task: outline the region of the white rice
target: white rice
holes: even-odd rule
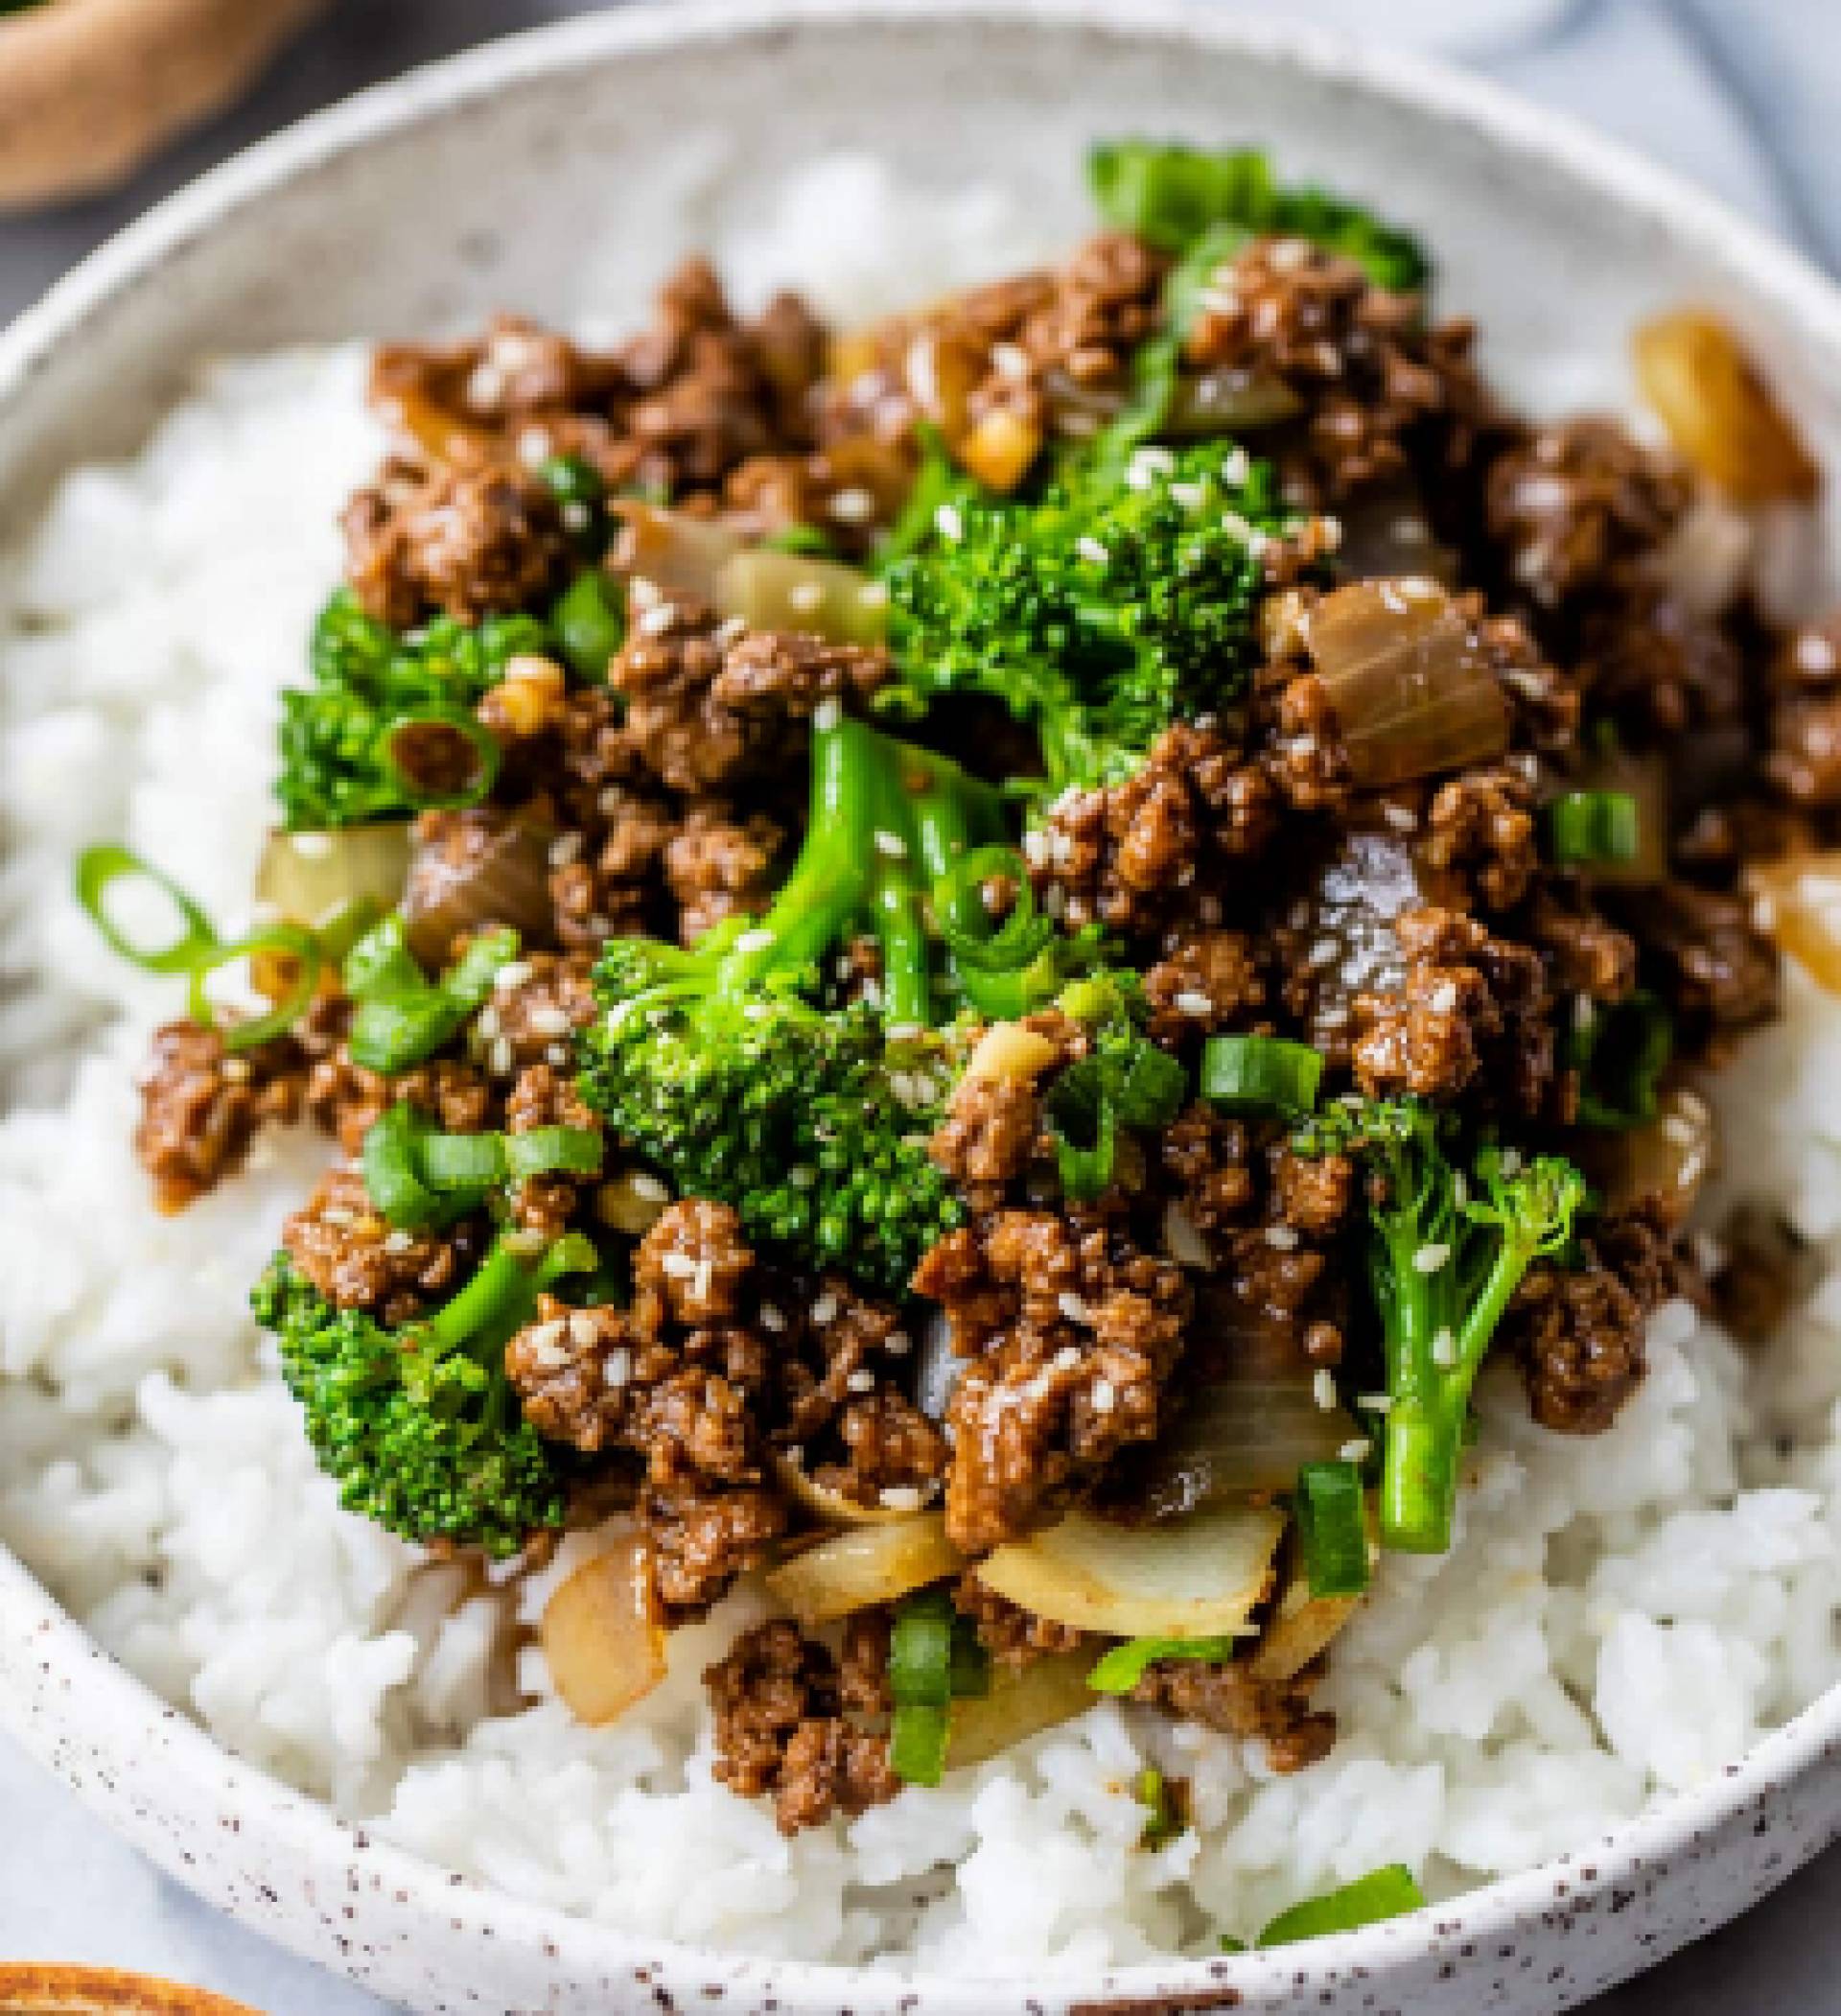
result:
[[[1747,1192],[1780,1202],[1816,1245],[1818,1287],[1764,1373],[1681,1305],[1655,1320],[1650,1378],[1609,1436],[1574,1442],[1535,1430],[1510,1379],[1492,1382],[1459,1546],[1442,1561],[1389,1558],[1373,1600],[1336,1649],[1325,1695],[1343,1730],[1327,1762],[1282,1779],[1247,1746],[1107,1703],[1006,1759],[793,1841],[712,1782],[698,1676],[757,1601],[747,1593],[673,1644],[671,1679],[638,1713],[600,1732],[571,1723],[531,1649],[517,1657],[528,1704],[504,1712],[501,1673],[514,1605],[338,1512],[246,1313],[246,1292],[324,1148],[305,1138],[272,1144],[250,1176],[174,1221],[153,1215],[129,1152],[135,1067],[174,992],[113,959],[67,896],[71,855],[88,839],[119,836],[169,870],[227,926],[244,910],[268,807],[274,691],[300,671],[305,628],[338,567],[334,512],[377,449],[361,406],[361,358],[347,351],[218,366],[133,464],[76,473],[0,578],[0,1049],[13,1105],[0,1128],[0,1534],[122,1659],[237,1750],[432,1858],[525,1896],[646,1933],[751,1951],[960,1972],[1095,1968],[1248,1932],[1295,1898],[1400,1859],[1441,1895],[1574,1845],[1713,1773],[1833,1682],[1841,1491],[1841,1012],[1806,984],[1791,986],[1787,1021],[1752,1049],[1727,1105],[1746,1116]],[[951,221],[901,219],[874,171],[847,164],[822,172],[836,202],[824,233],[788,227],[749,246],[751,276],[806,276],[830,304],[929,293],[915,248],[941,255],[935,286],[1003,264],[996,204],[967,198]],[[1130,1781],[1150,1761],[1189,1779],[1200,1828],[1147,1853]],[[526,1619],[586,1539],[515,1603]],[[1817,1439],[1778,1452],[1775,1427]]]

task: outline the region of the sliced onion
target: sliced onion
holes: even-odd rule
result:
[[[748,538],[734,527],[644,504],[625,502],[616,507],[624,528],[615,558],[620,571],[650,582],[669,594],[680,594],[713,607],[718,605],[719,579],[724,565],[747,548]]]
[[[876,1504],[867,1505],[825,1485],[781,1451],[774,1451],[771,1460],[776,1479],[788,1495],[815,1517],[834,1526],[856,1527],[903,1523],[913,1518],[912,1512],[897,1512]]]
[[[1695,500],[1656,562],[1673,598],[1691,614],[1708,619],[1719,617],[1736,601],[1751,574],[1759,547],[1759,528],[1754,520],[1715,494],[1706,491]]]
[[[1790,856],[1779,861],[1754,864],[1747,872],[1747,881],[1759,901],[1761,923],[1781,949],[1801,964],[1826,991],[1841,996],[1841,853],[1829,852]]]
[[[1690,308],[1661,316],[1639,329],[1632,344],[1639,384],[1683,458],[1732,498],[1758,503],[1789,499],[1807,502],[1820,493],[1820,471],[1733,327],[1714,315]]]
[[[1019,1668],[993,1661],[988,1694],[954,1700],[951,1707],[946,1763],[949,1769],[969,1767],[1005,1754],[1030,1737],[1082,1714],[1096,1701],[1086,1679],[1098,1654],[1090,1651],[1051,1654]]]
[[[1193,1638],[1231,1634],[1243,1630],[1270,1586],[1273,1559],[1287,1522],[1276,1508],[1240,1504],[1222,1505],[1158,1525],[1127,1527],[1077,1512],[1028,1540],[1000,1547],[974,1570],[981,1583],[1005,1599],[1055,1623],[1120,1637],[1156,1636]]]
[[[1277,1682],[1291,1679],[1324,1652],[1363,1602],[1361,1596],[1313,1597],[1303,1574],[1295,1574],[1288,1583],[1248,1661],[1248,1676],[1259,1681]]]
[[[1305,633],[1337,719],[1356,782],[1368,788],[1493,759],[1508,747],[1511,712],[1500,682],[1460,613],[1436,581],[1404,577],[1354,583],[1332,593],[1308,613]]]
[[[1303,402],[1288,384],[1276,377],[1256,375],[1240,368],[1218,367],[1178,378],[1163,431],[1179,439],[1203,438],[1275,426],[1297,416],[1303,410]]]
[[[1134,1492],[1134,1508],[1154,1520],[1167,1520],[1254,1492],[1291,1491],[1301,1464],[1336,1460],[1339,1450],[1359,1433],[1358,1423],[1340,1405],[1324,1410],[1316,1400],[1313,1371],[1302,1366],[1295,1377],[1237,1378],[1210,1383],[1198,1391],[1146,1457],[1141,1495]]]
[[[851,1528],[790,1559],[765,1577],[766,1587],[774,1599],[806,1622],[826,1622],[899,1597],[963,1570],[965,1559],[946,1538],[942,1513],[907,1514],[890,1522]]]
[[[915,1395],[917,1406],[936,1423],[945,1419],[953,1392],[970,1360],[960,1356],[953,1348],[951,1325],[944,1311],[935,1307],[923,1324],[916,1352]]]
[[[411,856],[408,823],[396,821],[352,826],[326,832],[270,832],[256,874],[256,900],[286,921],[315,930],[354,903],[366,903],[385,911],[395,908],[402,896]]]
[[[644,1541],[637,1535],[585,1561],[552,1593],[545,1608],[540,1626],[540,1641],[558,1694],[577,1720],[594,1726],[613,1722],[662,1681],[666,1673],[665,1635],[656,1614],[650,1557]]]
[[[1716,1163],[1718,1152],[1717,1121],[1711,1103],[1691,1086],[1678,1082],[1665,1087],[1659,1096],[1655,1119],[1642,1126],[1619,1131],[1595,1131],[1580,1136],[1576,1149],[1583,1168],[1609,1209],[1626,1208],[1647,1198],[1658,1201],[1674,1225],[1685,1221]]]
[[[524,816],[482,809],[429,815],[417,822],[402,904],[410,949],[426,969],[439,972],[449,961],[456,938],[493,926],[516,928],[526,949],[553,944],[556,925],[548,887],[550,832]]]
[[[713,602],[721,614],[742,620],[751,629],[807,632],[836,643],[872,646],[881,644],[887,628],[887,600],[883,589],[857,569],[815,555],[757,548],[736,553],[719,568]]]

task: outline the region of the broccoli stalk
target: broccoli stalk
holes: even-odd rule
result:
[[[1037,733],[1049,789],[1111,782],[1129,774],[1169,724],[1221,708],[1242,692],[1256,655],[1254,614],[1263,587],[1260,550],[1290,525],[1270,469],[1219,443],[1177,452],[1105,453],[1072,463],[1038,501],[960,498],[939,507],[931,540],[906,542],[886,569],[893,640],[908,693],[923,705],[942,694],[979,693],[998,700]]]
[[[1436,1553],[1449,1548],[1468,1403],[1480,1366],[1512,1295],[1534,1260],[1561,1253],[1587,1194],[1583,1176],[1564,1159],[1545,1156],[1523,1160],[1509,1151],[1486,1146],[1476,1155],[1468,1177],[1447,1158],[1434,1114],[1414,1104],[1367,1108],[1355,1124],[1368,1169],[1369,1275],[1382,1324],[1387,1395],[1380,1501],[1383,1543],[1403,1551]]]
[[[597,992],[608,1015],[581,1040],[582,1090],[616,1133],[661,1166],[683,1193],[730,1203],[751,1235],[898,1293],[927,1248],[961,1220],[964,1210],[925,1148],[958,1065],[954,1042],[936,1028],[955,1000],[947,982],[976,996],[1009,978],[1040,949],[1039,920],[1020,909],[1003,928],[1012,934],[1001,973],[979,964],[1004,935],[977,942],[962,925],[966,877],[1003,836],[1002,800],[942,756],[887,738],[858,720],[834,718],[814,723],[808,831],[788,877],[764,918],[729,920],[688,949],[646,940],[612,940],[596,972]],[[880,953],[880,1004],[822,1005],[833,956],[860,933],[872,936]]]
[[[563,1480],[551,1453],[523,1418],[503,1368],[504,1346],[535,1310],[538,1295],[565,1275],[594,1269],[597,1255],[587,1238],[569,1234],[539,1255],[526,1255],[511,1234],[497,1241],[472,1278],[444,1306],[421,1322],[392,1331],[360,1311],[339,1309],[317,1293],[285,1254],[277,1254],[253,1292],[256,1318],[276,1334],[284,1378],[299,1404],[318,1465],[336,1481],[342,1505],[408,1539],[478,1546],[495,1557],[512,1554],[532,1533],[560,1526],[564,1509]]]

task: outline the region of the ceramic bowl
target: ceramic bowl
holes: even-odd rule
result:
[[[1481,316],[1493,373],[1537,404],[1624,398],[1620,363],[1630,323],[1653,307],[1693,297],[1728,312],[1752,337],[1831,467],[1841,443],[1841,298],[1803,264],[1710,202],[1614,149],[1467,79],[1295,33],[1134,0],[748,0],[746,5],[621,9],[491,48],[363,97],[262,147],[169,202],[100,253],[0,340],[0,530],[31,514],[61,465],[132,446],[201,352],[456,325],[505,303],[564,319],[650,284],[674,253],[752,214],[775,181],[810,155],[841,146],[869,151],[931,185],[994,176],[1048,244],[1071,240],[1087,221],[1074,165],[1084,139],[1123,129],[1271,142],[1290,171],[1373,192],[1435,241],[1447,303]],[[1277,1954],[1155,1964],[1030,1983],[901,1978],[676,1949],[515,1902],[385,1846],[236,1760],[121,1672],[15,1563],[0,1554],[0,1721],[155,1860],[249,1924],[420,2010],[578,2015],[641,2009],[921,2016],[1238,2008],[1454,2016],[1565,2008],[1740,1911],[1841,1829],[1841,1696],[1831,1696],[1710,1782],[1605,1841],[1413,1917]]]

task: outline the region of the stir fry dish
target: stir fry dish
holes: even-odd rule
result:
[[[121,847],[83,856],[79,893],[117,949],[190,991],[148,1062],[135,1148],[168,1213],[234,1178],[265,1130],[312,1123],[333,1148],[252,1294],[318,1462],[349,1509],[408,1540],[532,1573],[572,1528],[597,1544],[548,1599],[540,1636],[556,1691],[589,1723],[619,1718],[664,1676],[668,1637],[749,1578],[751,1620],[706,1674],[718,1777],[795,1832],[990,1756],[1111,1695],[1264,1744],[1276,1770],[1311,1766],[1336,1739],[1313,1691],[1387,1553],[1443,1554],[1461,1531],[1480,1371],[1513,1371],[1543,1431],[1601,1432],[1643,1379],[1645,1319],[1678,1293],[1710,1301],[1743,1334],[1775,1292],[1769,1241],[1734,1237],[1699,1265],[1688,1217],[1717,1152],[1708,1079],[1778,1007],[1781,945],[1832,980],[1836,955],[1801,874],[1841,809],[1841,631],[1775,626],[1733,556],[1759,509],[1811,499],[1818,474],[1782,409],[1723,322],[1683,310],[1639,332],[1636,363],[1659,425],[1522,419],[1491,392],[1414,237],[1347,200],[1280,181],[1263,155],[1121,142],[1087,164],[1102,229],[1068,257],[858,329],[829,330],[791,293],[745,317],[696,260],[664,285],[651,327],[607,350],[505,316],[472,342],[380,349],[371,392],[392,446],[343,517],[349,561],[279,721],[273,832],[241,937]],[[163,888],[179,923],[165,944],[130,935],[115,901],[132,881]],[[1389,1869],[1303,1931],[1410,1904]],[[1144,1785],[1148,1839],[1181,1829],[1181,1787]]]

